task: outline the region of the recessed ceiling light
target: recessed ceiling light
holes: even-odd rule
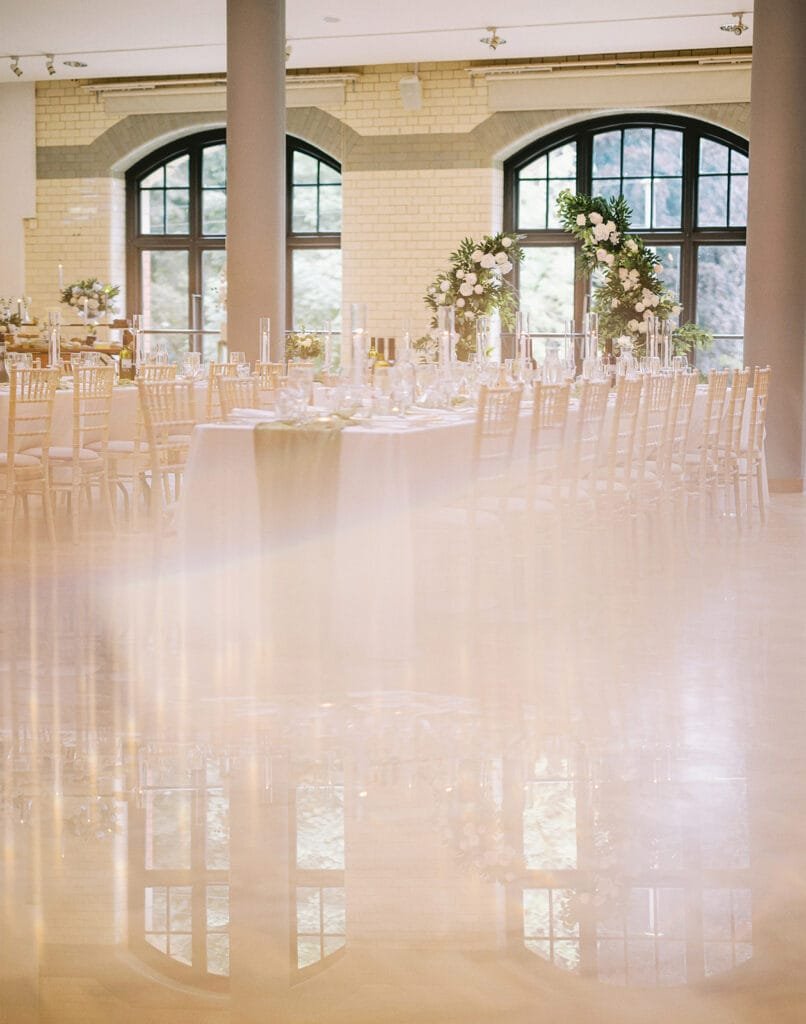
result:
[[[330,24],[334,24],[339,23],[341,19],[335,16],[324,16],[323,21]]]
[[[64,66],[75,68],[83,68],[88,66],[86,62],[81,61],[77,60],[67,60],[63,62]]]

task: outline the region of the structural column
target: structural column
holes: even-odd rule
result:
[[[806,4],[802,0],[755,0],[751,97],[751,155],[749,188],[745,344],[747,365],[771,365],[773,369],[767,431],[768,470],[772,489],[803,491],[806,457],[806,260],[804,256],[804,205],[806,198]]]
[[[285,177],[285,0],[227,0],[227,110],[228,190],[227,277],[228,342],[231,348],[246,351],[248,359],[258,358],[258,320],[262,315],[271,317],[273,358],[279,358],[284,348],[286,200]]]

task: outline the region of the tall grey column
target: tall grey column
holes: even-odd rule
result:
[[[803,0],[756,0],[753,17],[754,31],[751,95],[751,145],[749,190],[745,346],[747,365],[772,365],[767,435],[768,472],[773,489],[802,491],[806,458],[806,265],[803,254],[803,212],[806,188],[806,4]]]
[[[231,348],[246,351],[248,359],[258,358],[258,317],[271,317],[273,359],[281,356],[285,323],[285,45],[285,0],[227,0],[227,100],[228,186],[227,276],[228,341]]]

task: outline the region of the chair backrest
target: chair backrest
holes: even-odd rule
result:
[[[737,454],[741,446],[741,438],[745,412],[747,394],[750,378],[750,373],[749,369],[733,371],[727,405],[727,409],[720,428],[720,445],[723,451]]]
[[[221,418],[220,398],[217,380],[221,377],[236,377],[238,370],[238,364],[232,363],[216,363],[212,362],[208,364],[209,369],[205,417],[208,422]]]
[[[250,377],[219,376],[216,380],[219,392],[221,414],[225,418],[229,417],[234,408],[256,408],[258,403],[258,394],[257,379]]]
[[[285,373],[285,365],[281,362],[271,362],[265,363],[257,362],[255,365],[255,375],[258,381],[258,386],[260,390],[276,390]]]
[[[534,402],[530,430],[529,453],[530,477],[536,475],[548,480],[554,479],[559,472],[565,440],[570,394],[570,385],[534,383]]]
[[[13,469],[13,454],[34,448],[46,451],[49,446],[54,399],[59,380],[59,370],[55,368],[39,369],[23,369],[12,365],[9,369],[8,451],[9,465]]]
[[[149,382],[140,380],[138,384],[141,411],[148,444],[152,452],[168,451],[175,453],[189,447],[190,436],[196,423],[195,392],[192,381],[159,381]]]
[[[522,393],[522,385],[503,387],[490,387],[481,385],[475,424],[473,455],[473,467],[476,480],[500,478],[508,472],[511,463]]]
[[[100,442],[105,445],[108,441],[112,398],[114,383],[114,366],[73,365],[73,447],[76,458],[78,450],[93,442]]]
[[[662,472],[668,472],[673,464],[684,466],[687,449],[698,376],[693,372],[679,372],[674,375],[668,433],[668,443],[666,447],[666,457],[661,468]]]
[[[574,500],[577,494],[578,485],[593,473],[598,465],[608,398],[611,390],[609,382],[583,381],[577,413],[572,431],[571,443],[566,446],[562,474],[565,481],[570,485],[569,494],[570,499]]]
[[[750,413],[750,423],[748,437],[748,450],[759,455],[762,451],[764,443],[766,418],[768,404],[769,386],[771,368],[768,364],[765,368],[754,367],[753,390]]]
[[[176,364],[168,364],[144,363],[139,366],[137,370],[137,378],[149,382],[165,380],[173,380],[176,378],[177,370]]]
[[[607,446],[604,455],[604,473],[603,477],[606,495],[612,495],[619,476],[629,482],[632,469],[636,436],[642,404],[643,379],[622,377],[618,381],[616,388],[615,406],[609,431],[607,433]]]
[[[710,370],[708,374],[708,385],[701,443],[701,451],[703,458],[707,459],[718,447],[720,433],[725,407],[729,376],[729,370]]]
[[[662,465],[667,458],[666,447],[669,437],[669,428],[674,377],[667,375],[646,376],[642,397],[636,446],[635,468],[638,481],[643,481],[646,471],[647,463],[651,461]]]

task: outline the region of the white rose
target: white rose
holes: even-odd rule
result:
[[[473,251],[471,256],[472,260],[476,263],[481,263],[484,255],[482,251],[478,249]]]
[[[444,294],[450,290],[450,282],[447,280],[443,280],[440,285],[440,289]]]
[[[619,304],[619,300],[615,298],[611,300],[611,309],[615,310],[616,309],[618,308]]]
[[[614,263],[614,255],[611,253],[607,253],[605,257],[604,261],[608,266],[612,266]]]
[[[484,289],[483,288],[480,284],[478,284],[474,286],[473,290],[475,294],[479,295],[483,294]]]
[[[637,331],[639,328],[639,323],[636,319],[632,319],[628,322],[627,326],[630,331]]]
[[[638,245],[634,239],[628,239],[626,246],[630,251],[634,253],[638,251]]]
[[[433,286],[429,288],[429,294],[434,295],[436,292],[436,290]]]
[[[464,281],[460,287],[460,294],[463,296],[470,296],[473,292],[473,286]]]
[[[646,334],[647,330],[647,326],[646,322],[641,322],[638,326],[638,330],[640,334]]]
[[[495,257],[492,254],[488,253],[482,255],[480,262],[481,267],[487,269],[493,269],[496,265]]]
[[[476,274],[471,272],[471,273],[466,274],[465,279],[469,284],[474,285],[476,284],[478,279]]]
[[[502,264],[507,261],[507,256],[505,252],[501,251],[495,254],[495,260],[496,264]]]
[[[469,321],[473,320],[475,317],[475,315],[472,310],[467,310],[464,315],[465,319]]]
[[[608,254],[605,249],[599,248],[596,252],[596,257],[599,262],[605,262]]]
[[[98,299],[92,298],[88,300],[88,308],[91,310],[97,310],[99,307]]]
[[[621,266],[618,270],[619,277],[622,281],[626,279],[628,275],[627,269]]]
[[[513,266],[512,262],[506,261],[500,265],[500,270],[504,275],[508,274],[512,270]]]
[[[648,320],[649,319],[653,316],[651,309],[645,309],[643,316],[644,320]]]
[[[682,307],[679,304],[674,304],[671,311],[674,316],[678,316],[682,311]]]
[[[581,213],[576,216],[576,225],[583,227],[586,225],[586,216]]]
[[[635,304],[635,311],[640,313],[644,311],[645,307],[643,303],[639,302]]]
[[[92,287],[93,291],[97,292],[101,291],[101,285],[100,283],[96,281],[93,285]]]
[[[465,277],[465,271],[459,268],[456,272],[456,277],[461,280]]]
[[[507,249],[511,247],[513,243],[513,239],[509,237],[504,237],[501,244]]]
[[[461,298],[457,298],[456,302],[456,306],[460,308],[464,307],[465,305],[465,299],[460,297]]]
[[[611,219],[606,224],[606,229],[608,233],[613,233],[616,229],[616,225]]]
[[[598,212],[594,211],[589,214],[590,223],[595,225],[603,223],[603,217]]]
[[[615,231],[610,233],[608,240],[614,245],[618,242],[620,237],[619,232]]]

